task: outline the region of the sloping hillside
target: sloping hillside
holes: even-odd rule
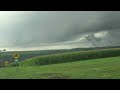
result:
[[[57,64],[50,65],[36,66],[28,66],[22,67],[24,66],[18,67],[12,67],[0,68],[0,78],[9,79],[115,79],[119,78],[120,80],[120,57],[113,57],[109,58],[97,59],[92,60],[80,61],[67,63]]]

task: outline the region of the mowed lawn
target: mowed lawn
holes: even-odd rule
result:
[[[0,68],[0,79],[120,79],[120,57],[113,57],[111,58],[96,59],[92,60],[79,61],[67,63],[57,64],[48,65],[36,66],[30,66],[22,67],[24,66],[16,67],[12,67]]]

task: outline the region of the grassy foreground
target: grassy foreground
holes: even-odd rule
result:
[[[80,61],[66,63],[56,64],[49,65],[35,66],[26,66],[16,67],[12,67],[0,68],[0,79],[115,79],[119,78],[120,80],[120,57],[112,57],[110,58],[105,58],[92,60]]]

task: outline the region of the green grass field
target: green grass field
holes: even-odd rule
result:
[[[0,79],[117,79],[119,78],[120,80],[120,57],[113,57],[109,58],[106,58],[90,60],[80,61],[66,63],[56,64],[47,65],[37,66],[28,66],[12,67],[0,68]]]

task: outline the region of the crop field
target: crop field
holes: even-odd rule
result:
[[[30,66],[43,65],[52,64],[61,63],[72,62],[76,61],[89,60],[101,58],[113,57],[120,56],[120,49],[104,49],[102,50],[94,50],[84,51],[70,52],[58,54],[48,55],[35,57],[33,58],[27,59],[19,64],[22,66]]]

